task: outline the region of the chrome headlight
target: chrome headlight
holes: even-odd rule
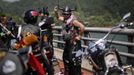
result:
[[[113,67],[118,66],[118,61],[116,56],[115,53],[110,53],[106,55],[105,55],[104,59],[106,64],[107,69]]]

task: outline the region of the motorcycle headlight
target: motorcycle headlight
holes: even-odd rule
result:
[[[113,53],[111,53],[109,54],[104,57],[107,69],[108,68],[112,68],[110,67],[118,66],[118,61],[116,55]]]

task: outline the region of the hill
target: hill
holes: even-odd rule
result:
[[[40,8],[44,6],[48,6],[50,11],[52,12],[54,7],[54,6],[59,5],[62,7],[65,7],[63,6],[68,5],[73,8],[76,7],[77,9],[76,14],[77,12],[77,14],[81,20],[85,21],[92,22],[92,19],[95,24],[95,22],[98,23],[109,22],[114,19],[119,18],[126,13],[132,11],[130,12],[134,12],[134,0],[0,0],[0,8],[2,8],[4,13],[21,17],[23,14],[25,10],[30,9],[36,9]],[[96,22],[95,20],[100,20]]]

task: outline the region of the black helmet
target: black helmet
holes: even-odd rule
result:
[[[24,17],[24,21],[28,24],[35,24],[37,21],[38,16],[38,12],[35,10],[29,10],[25,12]]]
[[[45,15],[49,15],[48,8],[49,7],[43,7],[39,12],[39,13],[43,13]]]
[[[63,13],[61,14],[66,15],[71,15],[72,10],[67,6],[61,10],[63,10]]]

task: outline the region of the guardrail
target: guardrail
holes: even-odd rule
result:
[[[108,40],[108,42],[113,43],[111,44],[125,46],[128,48],[128,53],[124,52],[119,52],[121,56],[123,56],[127,57],[127,59],[128,63],[133,65],[134,67],[134,61],[133,63],[134,59],[134,29],[117,29],[113,30],[112,34],[118,35],[116,34],[126,35],[128,37],[128,41],[127,42],[125,41],[113,41],[111,42],[111,40]],[[85,27],[85,31],[83,36],[82,39],[84,42],[82,45],[83,47],[87,47],[87,43],[85,42],[90,41],[94,41],[99,39],[96,38],[91,38],[90,36],[90,32],[97,33],[106,33],[111,29],[109,28],[105,28],[91,27]],[[61,35],[62,36],[61,32],[62,28],[61,26],[57,26],[55,27],[54,28],[54,38],[53,42],[56,43],[58,43],[57,47],[60,48],[62,48],[63,45],[61,44],[64,44],[64,40],[63,42]]]

